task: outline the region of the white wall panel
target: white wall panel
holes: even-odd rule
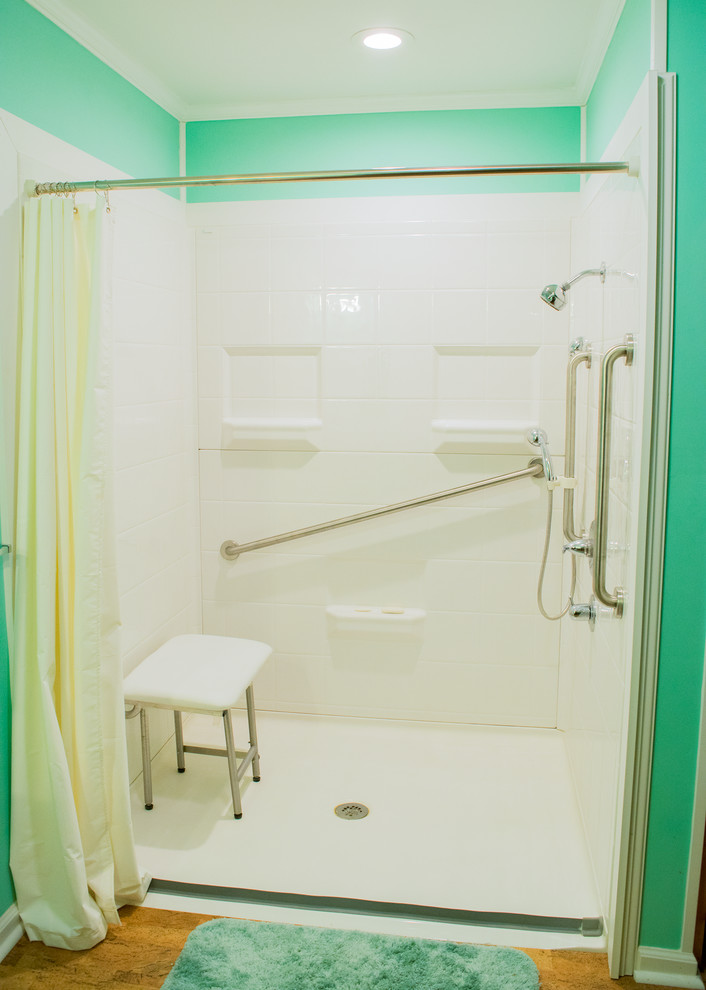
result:
[[[552,221],[533,195],[410,198],[405,207],[383,200],[242,204],[188,208],[196,229],[204,618],[206,632],[261,637],[274,645],[276,655],[257,684],[259,704],[272,709],[555,726],[559,629],[538,616],[535,597],[546,510],[543,485],[531,481],[274,547],[231,564],[217,554],[226,537],[242,542],[518,468],[534,453],[520,430],[507,442],[432,429],[435,419],[542,424],[560,460],[563,441],[563,398],[568,322],[563,313],[547,324],[538,291],[569,268],[570,215],[578,197],[552,199]],[[427,614],[418,634],[406,637],[387,632],[342,635],[325,611],[331,605],[425,609]],[[557,606],[562,593],[558,536],[554,538],[544,597]],[[321,419],[321,425],[297,432],[296,418]]]

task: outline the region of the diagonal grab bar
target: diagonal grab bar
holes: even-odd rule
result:
[[[407,509],[430,504],[471,492],[497,486],[512,481],[527,477],[541,477],[544,472],[541,458],[532,458],[526,468],[517,471],[471,483],[448,490],[385,506],[348,516],[239,545],[230,539],[221,545],[220,552],[224,559],[231,561],[236,560],[240,554],[294,540],[311,535],[324,532]]]

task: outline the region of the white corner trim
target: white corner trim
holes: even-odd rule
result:
[[[127,56],[104,35],[91,26],[72,10],[64,0],[28,0],[29,4],[101,61],[106,64],[150,99],[179,120],[185,119],[179,97],[166,86],[154,75]]]
[[[661,72],[667,72],[667,0],[652,0],[651,5],[651,58],[650,69]]]
[[[659,948],[639,946],[636,953],[633,978],[638,983],[684,988],[688,990],[703,990],[704,984],[698,973],[697,961],[693,953]]]
[[[188,104],[183,109],[184,116],[180,118],[189,122],[213,120],[265,118],[272,117],[308,116],[417,111],[422,110],[452,110],[573,107],[582,103],[576,86],[561,89],[536,91],[511,91],[427,94],[369,97],[318,98],[314,99],[252,103],[226,103]]]
[[[586,104],[601,68],[624,8],[625,0],[622,0],[614,12],[611,20],[606,23],[604,32],[596,36],[586,52],[578,73],[575,88],[580,97],[579,102],[582,105]]]
[[[24,933],[24,929],[20,917],[16,903],[13,903],[0,917],[0,961],[4,958],[17,943]]]
[[[403,95],[396,97],[353,97],[340,99],[322,98],[305,100],[247,104],[243,103],[227,103],[190,104],[155,74],[146,69],[120,49],[103,33],[97,30],[73,10],[67,0],[28,0],[29,4],[54,23],[58,27],[156,103],[180,121],[218,120],[222,119],[388,112],[424,110],[476,109],[570,106],[582,104],[582,88],[577,86],[535,91],[502,91],[486,93],[450,93],[430,95]],[[605,50],[600,49],[598,62],[591,58],[592,71],[597,72]],[[613,25],[604,47],[612,36]]]

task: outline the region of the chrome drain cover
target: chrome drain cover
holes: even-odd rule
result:
[[[335,807],[334,812],[340,818],[348,820],[358,820],[366,817],[369,813],[369,808],[362,803],[352,802],[346,802]]]

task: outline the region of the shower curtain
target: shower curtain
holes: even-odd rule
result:
[[[136,863],[129,807],[111,490],[112,482],[111,430],[112,412],[108,277],[111,223],[101,206],[75,208],[72,200],[31,199],[24,211],[20,357],[16,464],[17,510],[15,549],[11,842],[10,858],[20,915],[30,938],[69,949],[89,948],[104,937],[109,923],[119,924],[118,906],[143,900],[147,882]]]

